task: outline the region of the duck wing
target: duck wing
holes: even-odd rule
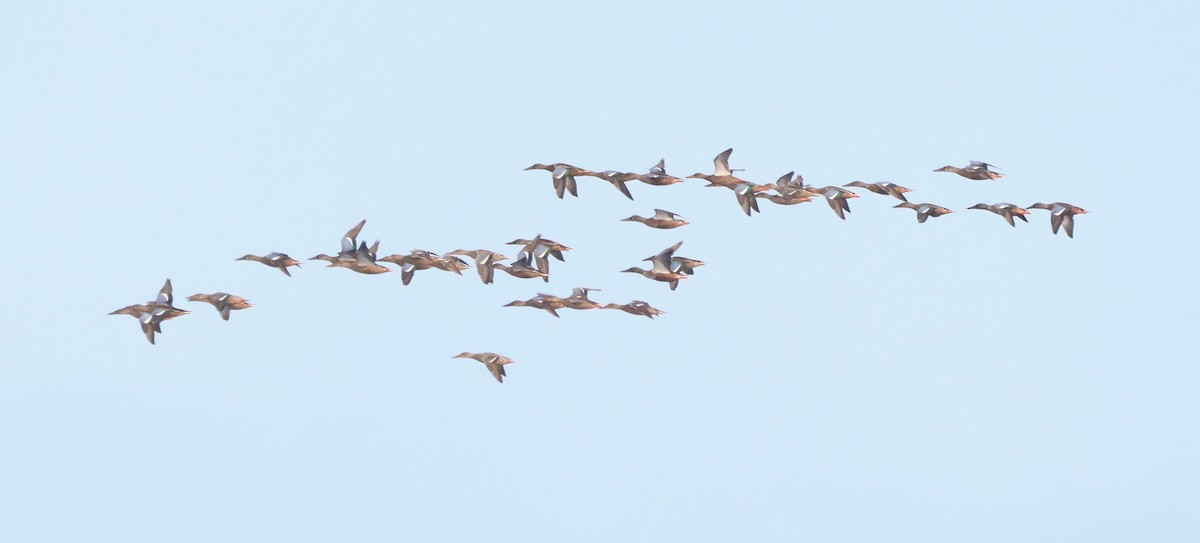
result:
[[[352,228],[348,230],[341,240],[341,253],[351,253],[355,251],[357,244],[357,238],[366,221],[365,218]]]
[[[729,159],[733,150],[734,149],[730,148],[717,155],[714,159],[714,164],[715,168],[714,172],[714,176],[729,176],[733,174],[729,166]]]

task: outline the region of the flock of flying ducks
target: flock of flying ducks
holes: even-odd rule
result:
[[[403,285],[409,285],[417,270],[436,269],[459,274],[472,267],[459,256],[472,259],[481,281],[485,284],[493,284],[497,269],[517,278],[550,280],[550,258],[565,261],[563,253],[573,249],[539,235],[529,239],[516,239],[508,244],[521,246],[512,265],[503,263],[511,257],[487,249],[455,250],[442,255],[421,249],[412,250],[409,254],[395,254],[383,257],[377,257],[379,240],[369,246],[357,239],[366,222],[365,218],[344,234],[337,255],[319,254],[309,259],[328,262],[328,267],[344,268],[361,274],[375,275],[393,271],[379,263],[390,263],[399,266]],[[588,293],[600,289],[576,288],[566,298],[550,294],[540,294],[528,300],[515,300],[505,307],[531,307],[544,310],[557,318],[559,309],[616,309],[632,315],[653,318],[664,313],[645,301],[635,300],[623,304],[613,303],[601,304],[590,299]],[[141,304],[134,304],[112,311],[109,315],[130,315],[138,320],[142,331],[149,343],[154,344],[163,322],[191,312],[174,306],[172,282],[168,278],[155,299]],[[209,303],[215,307],[222,319],[228,321],[232,311],[250,308],[252,304],[243,297],[221,292],[209,294],[196,294],[188,297],[189,301]],[[276,269],[290,278],[289,267],[301,267],[301,262],[284,253],[274,252],[263,255],[247,254],[235,260],[257,262]],[[500,383],[506,374],[503,366],[512,362],[510,358],[491,352],[473,353],[465,352],[453,358],[470,358],[480,361]],[[691,273],[691,269],[704,263],[696,260],[674,256],[674,261]],[[668,263],[681,242],[647,260],[666,258]],[[675,289],[678,280],[672,280],[670,288]]]
[[[533,165],[525,170],[550,170],[556,195],[561,199],[568,193],[578,197],[576,177],[594,177],[609,182],[629,199],[634,199],[626,183],[637,180],[656,187],[682,182],[686,179],[701,179],[709,182],[707,187],[723,187],[733,190],[737,202],[747,216],[759,211],[758,199],[763,198],[780,205],[793,205],[807,202],[822,196],[836,215],[845,221],[845,213],[850,211],[848,200],[860,196],[844,187],[855,187],[901,200],[895,207],[916,210],[918,223],[923,223],[930,217],[937,217],[954,212],[946,207],[929,203],[911,204],[904,195],[912,190],[889,182],[868,183],[861,181],[854,181],[843,186],[817,187],[805,184],[802,176],[789,171],[774,183],[758,184],[738,178],[728,164],[733,148],[726,150],[714,157],[714,174],[695,173],[684,178],[669,175],[665,170],[665,162],[661,160],[645,174],[609,171],[597,172],[562,163]],[[1078,206],[1061,202],[1034,204],[1024,208],[1005,202],[993,204],[980,203],[968,208],[990,211],[1004,218],[1011,226],[1015,226],[1014,218],[1025,221],[1030,209],[1043,209],[1051,212],[1051,230],[1056,235],[1061,227],[1073,239],[1074,215],[1088,213]],[[1000,179],[1005,175],[994,170],[995,166],[984,162],[970,161],[966,167],[944,166],[932,171],[954,173],[971,180],[983,181]],[[664,210],[655,210],[656,214],[649,219],[635,216],[623,220],[641,222],[655,228],[672,228],[688,224],[675,214]]]
[[[845,187],[856,187],[901,201],[893,207],[915,210],[918,223],[953,212],[949,208],[929,203],[910,204],[906,197],[910,189],[888,182],[867,183],[859,180],[840,186],[815,187],[804,183],[802,176],[789,172],[773,183],[759,185],[736,177],[728,162],[732,148],[715,156],[713,174],[696,173],[682,179],[668,174],[662,159],[645,174],[609,170],[597,172],[562,163],[534,164],[525,170],[549,170],[557,197],[578,196],[577,177],[594,177],[608,182],[632,201],[633,197],[626,183],[637,181],[654,186],[665,186],[697,178],[708,182],[706,186],[730,188],[746,216],[759,211],[758,201],[761,197],[780,205],[796,205],[822,196],[841,220],[850,209],[848,200],[859,196]],[[370,245],[357,239],[366,222],[365,218],[342,236],[337,255],[319,254],[309,259],[325,261],[329,267],[345,268],[358,273],[373,275],[393,271],[380,263],[398,265],[404,286],[409,284],[418,270],[437,269],[460,275],[472,266],[458,256],[471,259],[483,284],[492,284],[497,269],[517,278],[550,280],[550,257],[563,262],[569,247],[537,235],[531,239],[517,239],[507,244],[521,246],[512,264],[502,263],[510,257],[486,249],[454,250],[443,255],[420,249],[378,258],[379,240]],[[566,297],[540,293],[530,299],[510,301],[505,307],[532,307],[559,317],[558,310],[618,309],[631,315],[653,318],[663,312],[638,299],[624,304],[601,304],[590,299],[588,293],[599,289],[579,287]],[[190,313],[174,306],[172,285],[168,278],[155,300],[120,308],[109,315],[129,315],[136,318],[146,339],[154,345],[156,333],[161,333],[161,322]],[[668,284],[671,291],[705,262],[675,255],[684,242],[679,242],[643,260],[651,263],[650,269],[631,267],[623,271]],[[1074,216],[1088,211],[1074,205],[1061,202],[1032,204],[1026,208],[1004,202],[993,204],[980,203],[968,208],[991,211],[1015,227],[1014,218],[1026,222],[1032,208],[1050,211],[1052,233],[1057,234],[1060,228],[1073,238]],[[223,292],[189,295],[188,301],[210,303],[227,322],[232,311],[253,307],[245,298]],[[1005,177],[988,163],[972,161],[965,167],[945,166],[933,171],[955,173],[967,179],[985,181]],[[674,229],[690,223],[674,212],[657,209],[652,217],[631,216],[621,221],[639,222],[654,229]],[[496,380],[503,383],[505,368],[513,359],[491,352],[463,352],[452,358],[469,358],[482,362]],[[263,256],[248,254],[235,260],[258,262],[290,276],[289,268],[302,264],[284,253],[272,252]]]

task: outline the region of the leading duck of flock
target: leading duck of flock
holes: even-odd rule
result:
[[[723,187],[733,191],[737,204],[748,217],[759,210],[760,197],[779,205],[796,205],[822,197],[841,220],[850,209],[849,200],[860,196],[846,187],[859,188],[900,201],[894,207],[914,210],[919,223],[954,212],[950,208],[930,203],[910,203],[906,195],[913,190],[893,183],[853,181],[842,186],[817,187],[805,184],[802,176],[789,171],[773,183],[758,184],[738,178],[728,164],[732,148],[715,156],[713,174],[697,173],[681,178],[667,174],[663,159],[643,174],[607,170],[598,172],[563,163],[533,165],[525,169],[549,171],[556,197],[578,196],[577,177],[591,177],[607,181],[630,200],[634,200],[627,184],[635,180],[653,186],[665,186],[693,179],[708,181],[706,187]],[[496,269],[516,278],[550,280],[549,258],[565,261],[563,253],[572,249],[538,235],[530,239],[517,239],[507,244],[521,246],[511,264],[502,263],[510,257],[485,249],[456,249],[443,255],[419,249],[378,258],[379,240],[369,246],[358,238],[366,222],[365,218],[342,236],[337,255],[318,254],[308,260],[321,260],[333,267],[371,275],[393,271],[380,263],[398,265],[403,285],[409,285],[418,270],[437,269],[460,275],[472,266],[459,257],[470,258],[483,284],[493,284]],[[504,307],[533,307],[559,317],[558,310],[616,309],[632,315],[653,318],[664,313],[641,300],[602,304],[591,300],[588,293],[599,289],[579,287],[566,297],[541,293],[527,300],[514,300]],[[992,212],[1014,227],[1035,209],[1049,211],[1051,231],[1056,235],[1061,229],[1073,239],[1074,217],[1088,212],[1077,205],[1061,202],[1035,203],[1024,208],[1005,202],[991,204],[979,203],[967,208]],[[135,316],[147,340],[153,345],[163,322],[190,313],[174,306],[173,289],[169,278],[153,300],[124,307],[109,314]],[[650,261],[650,269],[631,267],[623,271],[668,284],[671,291],[705,262],[675,255],[682,245],[681,241],[642,261]],[[189,296],[187,300],[212,304],[222,319],[229,321],[231,311],[253,307],[246,298],[223,292],[199,293]],[[947,165],[932,171],[954,173],[969,180],[990,181],[1005,177],[986,162],[970,161],[966,167]],[[638,222],[655,229],[674,229],[689,224],[685,218],[668,210],[656,209],[651,217],[631,216],[620,221]],[[452,358],[470,358],[482,363],[497,381],[504,382],[505,368],[513,359],[491,352],[463,352]],[[235,260],[259,262],[291,276],[289,269],[302,264],[285,253],[273,252],[262,256],[248,254]]]

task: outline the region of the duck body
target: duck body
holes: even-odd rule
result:
[[[917,222],[924,223],[930,216],[935,217],[939,217],[946,214],[953,213],[953,211],[947,208],[933,204],[926,203],[914,204],[907,202],[904,202],[892,207],[897,208],[905,208],[915,210],[917,214]]]
[[[683,182],[683,179],[667,174],[665,167],[665,159],[661,159],[656,165],[650,168],[649,172],[639,177],[638,180],[650,185],[657,186],[664,186],[673,184]]]
[[[228,321],[232,310],[240,310],[252,307],[248,300],[242,297],[222,292],[217,292],[212,294],[205,294],[199,293],[188,297],[188,301],[209,303],[215,307],[223,320]]]
[[[600,308],[601,305],[589,299],[588,292],[593,291],[599,291],[599,289],[581,287],[577,287],[572,290],[572,294],[568,297],[562,300],[566,308],[577,310],[586,310]]]
[[[812,188],[811,190],[823,196],[832,210],[840,219],[845,220],[845,213],[851,211],[848,201],[849,199],[858,198],[857,194],[844,188],[833,186],[827,186],[819,188]]]
[[[429,269],[438,267],[437,259],[440,256],[425,250],[416,249],[411,251],[409,255],[403,255],[395,254],[379,259],[379,261],[391,263],[399,265],[401,270],[402,284],[406,286],[410,284],[414,276],[416,271]]]
[[[369,247],[363,242],[359,242],[357,238],[365,224],[365,218],[349,230],[341,237],[339,251],[336,256],[321,254],[317,255],[307,260],[318,260],[327,262],[330,267],[344,268],[358,273],[369,274],[377,274],[386,273],[391,270],[376,263],[376,254],[380,241],[376,241]]]
[[[873,193],[882,195],[891,196],[905,202],[909,201],[903,194],[911,191],[911,189],[888,182],[882,182],[868,183],[861,181],[853,181],[843,186],[863,188]]]
[[[472,353],[468,352],[464,352],[451,358],[468,358],[476,360],[484,364],[487,369],[497,381],[503,383],[503,379],[506,375],[504,366],[515,362],[512,359],[492,352]]]
[[[738,184],[748,182],[733,175],[733,170],[730,169],[728,161],[734,149],[730,148],[717,155],[714,159],[714,173],[711,175],[701,173],[697,173],[687,176],[691,178],[703,179],[709,182],[710,186],[719,186],[732,189],[736,188]]]
[[[934,170],[934,172],[950,172],[955,173],[965,178],[973,180],[989,180],[1000,179],[1006,175],[992,170],[995,166],[984,162],[976,161],[970,161],[968,166],[961,168],[950,165]]]
[[[463,271],[471,267],[464,261],[452,255],[443,255],[434,258],[434,266],[441,270],[451,272],[461,276]]]
[[[631,267],[622,271],[628,273],[638,273],[645,277],[657,281],[669,283],[670,290],[676,290],[679,279],[686,279],[689,275],[678,272],[662,271],[653,269],[649,270],[643,269],[639,267]]]
[[[1002,217],[1011,226],[1015,227],[1014,217],[1028,223],[1028,219],[1024,216],[1030,213],[1027,209],[1022,208],[1006,202],[1002,202],[995,204],[990,204],[980,203],[970,207],[967,209],[977,209],[989,211]]]
[[[638,300],[634,300],[626,304],[609,303],[601,307],[601,309],[615,309],[637,316],[645,316],[652,319],[656,316],[665,313],[651,306],[646,302]]]
[[[348,260],[333,256],[322,254],[318,254],[308,260],[319,260],[327,262],[329,267],[334,267],[347,269],[358,273],[367,274],[374,274],[389,273],[391,269],[377,264],[373,262],[369,262],[365,265],[360,265],[357,259],[353,260]]]
[[[241,261],[251,261],[258,262],[267,266],[279,269],[283,273],[287,276],[292,277],[287,268],[293,266],[298,267],[302,264],[284,253],[276,252],[271,252],[264,256],[260,256],[249,254],[235,259]]]
[[[484,284],[492,284],[494,280],[494,264],[509,258],[507,256],[487,250],[468,250],[456,249],[445,254],[448,256],[466,256],[473,259],[476,265],[477,271],[481,279]]]
[[[1074,216],[1078,214],[1086,214],[1088,211],[1078,206],[1062,202],[1054,202],[1052,203],[1036,203],[1028,207],[1028,209],[1042,209],[1050,211],[1052,232],[1056,235],[1061,227],[1065,230],[1069,238],[1073,238],[1073,234]]]
[[[550,295],[540,294],[527,300],[515,300],[502,307],[528,307],[545,310],[556,318],[560,317],[556,310],[567,306],[564,299]]]
[[[797,191],[786,194],[764,194],[757,196],[760,198],[764,198],[778,205],[794,205],[802,203],[811,202],[812,198]]]
[[[563,163],[545,164],[538,163],[524,169],[527,170],[543,170],[551,172],[554,189],[557,196],[560,200],[564,198],[564,193],[568,193],[573,196],[578,197],[576,176],[586,176],[599,177],[598,173],[571,165]]]
[[[649,279],[668,283],[671,290],[676,290],[679,280],[685,279],[689,276],[677,268],[673,269],[672,260],[674,254],[683,243],[681,241],[655,255],[644,259],[652,262],[653,266],[649,271],[638,267],[632,267],[622,271],[628,273],[637,273]]]
[[[646,218],[636,215],[620,220],[628,222],[639,222],[652,228],[661,229],[673,229],[690,223],[682,217],[672,212],[660,209],[654,209],[655,213],[652,217]]]
[[[502,263],[494,263],[493,267],[505,272],[514,277],[526,279],[542,278],[547,282],[550,274],[540,271],[525,260],[517,260],[511,265],[506,265]]]
[[[149,301],[144,304],[135,304],[123,307],[108,314],[111,315],[129,315],[138,320],[142,331],[150,344],[155,344],[155,333],[161,333],[161,322],[187,314],[190,312],[173,306],[173,289],[170,279],[166,279],[155,300]]]
[[[573,250],[571,248],[552,240],[540,236],[536,236],[537,242],[533,244],[533,240],[521,239],[512,240],[506,244],[511,245],[531,246],[532,247],[525,247],[531,251],[537,251],[551,256],[560,261],[565,262],[563,253]]]

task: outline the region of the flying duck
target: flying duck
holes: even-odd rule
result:
[[[639,222],[653,228],[660,229],[673,229],[690,223],[682,217],[672,212],[660,209],[654,209],[655,214],[652,217],[646,218],[636,215],[623,219],[620,221],[633,222]]]
[[[953,211],[944,207],[928,203],[914,204],[907,202],[903,202],[892,207],[897,208],[908,208],[916,211],[917,215],[917,222],[924,223],[929,216],[938,217],[946,214],[953,213]]]
[[[248,300],[242,297],[222,292],[217,292],[212,294],[203,294],[199,293],[188,297],[188,301],[209,303],[215,307],[223,320],[229,320],[231,310],[240,310],[252,307]]]
[[[109,313],[109,315],[128,315],[138,319],[141,328],[147,339],[151,344],[155,344],[155,332],[161,333],[161,322],[187,314],[190,312],[173,306],[173,289],[169,277],[159,292],[155,300],[149,301],[144,304],[136,304],[124,307]]]
[[[538,163],[524,169],[527,171],[532,170],[544,170],[552,173],[552,179],[555,192],[559,199],[564,199],[564,191],[578,198],[576,176],[586,176],[599,177],[598,173],[571,165],[562,163],[556,163],[548,165]]]
[[[458,255],[470,257],[475,261],[478,274],[484,284],[489,284],[493,283],[494,275],[494,264],[503,260],[509,259],[508,257],[501,254],[486,250],[468,250],[456,249],[445,254],[448,256],[453,256]]]
[[[667,174],[665,170],[665,159],[661,159],[656,165],[650,169],[648,173],[638,178],[638,180],[651,185],[660,186],[664,186],[682,182],[683,179]]]
[[[967,209],[977,209],[989,211],[998,215],[1005,219],[1007,223],[1011,226],[1015,227],[1014,217],[1028,223],[1028,219],[1024,216],[1030,213],[1029,211],[1010,203],[1002,202],[990,205],[984,203],[980,203],[970,207]]]
[[[464,352],[451,358],[469,358],[474,359],[484,364],[496,380],[503,383],[503,378],[507,375],[503,366],[514,362],[513,360],[504,356],[490,352],[474,353]]]
[[[638,300],[634,300],[626,304],[609,303],[601,307],[601,309],[615,309],[623,311],[632,315],[636,315],[645,316],[652,319],[656,316],[665,313],[653,307],[646,302]]]
[[[252,261],[261,263],[270,267],[276,268],[286,275],[292,277],[287,268],[292,265],[298,267],[302,264],[286,254],[278,252],[272,252],[264,256],[260,256],[248,254],[235,260],[244,261]]]
[[[990,169],[996,167],[980,161],[970,161],[969,165],[964,168],[959,168],[954,166],[948,165],[932,171],[937,172],[950,172],[955,173],[965,178],[973,180],[990,180],[1002,178],[1005,175]]]
[[[861,181],[853,181],[843,186],[863,188],[876,194],[892,196],[902,201],[908,202],[904,194],[912,190],[889,182],[868,183]]]
[[[817,188],[812,188],[810,189],[820,194],[825,197],[828,204],[833,211],[840,219],[845,220],[845,212],[851,212],[847,199],[858,198],[858,194],[840,187],[832,186]]]
[[[651,257],[644,259],[652,262],[653,265],[651,270],[645,270],[638,267],[632,267],[622,272],[637,273],[647,278],[658,281],[668,283],[671,290],[675,290],[678,285],[678,280],[687,278],[688,274],[682,272],[677,269],[672,269],[672,258],[676,250],[684,243],[681,241]]]
[[[1073,238],[1073,229],[1074,221],[1073,217],[1077,214],[1086,214],[1088,212],[1082,208],[1071,204],[1060,202],[1048,203],[1036,203],[1030,206],[1029,209],[1042,209],[1050,211],[1052,232],[1057,235],[1060,226],[1064,228],[1069,238]]]
[[[711,186],[722,186],[728,188],[733,189],[740,183],[745,183],[745,181],[731,174],[735,171],[730,169],[728,161],[733,149],[731,148],[717,155],[714,159],[714,172],[711,176],[701,173],[696,173],[688,176],[688,178],[695,178],[707,180]]]

